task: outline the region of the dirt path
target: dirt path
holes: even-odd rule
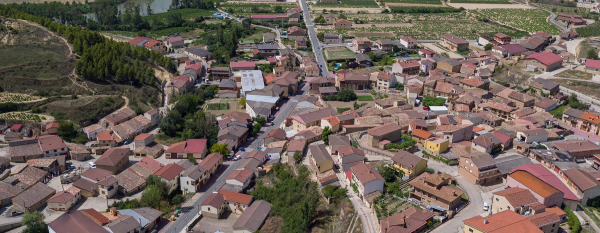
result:
[[[448,5],[452,7],[457,8],[463,7],[463,8],[468,10],[481,9],[530,9],[534,8],[529,6],[518,4],[482,4],[462,3],[448,3]]]
[[[47,29],[47,28],[35,23],[26,20],[18,19],[18,21],[37,27],[51,34],[51,35],[60,39],[66,44],[69,50],[66,54],[67,57],[77,59],[78,55],[73,53],[74,50],[72,45],[63,37],[58,35],[52,31]],[[82,85],[77,82],[77,76],[75,67],[68,77],[73,83],[73,84],[90,92],[91,92],[93,96],[95,93],[92,89],[88,87],[84,80]]]

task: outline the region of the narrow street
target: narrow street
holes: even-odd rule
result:
[[[322,48],[316,34],[315,30],[306,1],[307,0],[300,0],[301,7],[303,12],[305,22],[309,36],[312,46],[313,52],[316,58],[318,63],[321,70],[321,76],[329,77],[330,75],[328,69],[327,64],[322,53]]]

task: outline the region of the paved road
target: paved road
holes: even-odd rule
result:
[[[235,170],[240,163],[244,160],[250,151],[255,150],[259,148],[266,133],[263,133],[249,146],[245,153],[242,154],[242,158],[231,165],[227,169],[208,190],[206,190],[202,196],[193,204],[191,209],[185,212],[173,223],[169,225],[167,229],[162,232],[173,233],[182,232],[187,225],[196,217],[199,211],[199,206],[211,193],[216,191],[225,183],[225,179],[231,172]],[[289,114],[297,104],[301,95],[308,91],[309,84],[304,86],[304,87],[295,97],[291,98],[287,105],[283,108],[273,122],[272,126],[266,128],[265,132],[269,132],[279,126]]]
[[[565,94],[570,95],[574,92],[577,96],[579,101],[582,102],[589,104],[596,110],[600,110],[600,101],[595,99],[576,91],[570,89],[563,86],[560,86],[560,91],[564,92]],[[564,67],[551,72],[545,72],[541,74],[535,75],[534,78],[541,78],[545,79],[552,78],[558,78],[554,76],[559,73],[569,69],[568,67]]]
[[[313,22],[312,21],[309,10],[306,3],[306,0],[300,0],[301,7],[303,11],[304,16],[304,20],[308,31],[309,36],[312,46],[313,52],[321,69],[321,75],[326,77],[330,76],[328,69],[327,64],[322,53],[322,48],[316,34]]]

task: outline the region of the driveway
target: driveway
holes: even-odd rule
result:
[[[572,54],[576,56],[577,56],[578,51],[577,50],[578,45],[585,39],[581,38],[578,38],[580,39],[574,39],[570,41],[565,41],[564,43],[567,47],[567,51]]]

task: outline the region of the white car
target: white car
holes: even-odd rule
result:
[[[89,167],[92,168],[96,168],[96,167],[95,163],[91,162],[88,162]]]
[[[487,202],[484,202],[483,206],[483,210],[486,211],[490,210],[489,209],[489,206]]]

